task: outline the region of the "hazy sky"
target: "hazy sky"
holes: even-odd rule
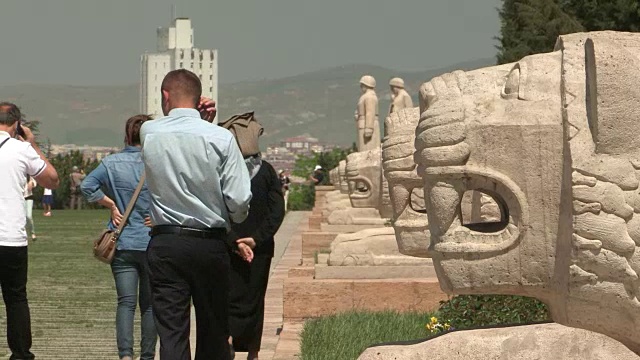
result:
[[[155,52],[157,27],[167,26],[170,19],[170,5],[175,3],[178,16],[191,18],[194,25],[196,46],[200,48],[218,48],[220,81],[225,83],[251,79],[283,77],[334,66],[356,63],[379,65],[398,70],[422,70],[473,59],[491,57],[496,54],[494,36],[498,35],[499,21],[496,9],[501,0],[166,0],[0,0],[0,32],[2,39],[0,70],[0,85],[23,83],[43,83],[85,85],[131,84],[139,81],[139,58],[144,51]]]

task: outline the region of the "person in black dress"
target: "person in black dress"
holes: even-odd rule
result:
[[[258,138],[264,131],[251,112],[235,116],[219,124],[228,129],[234,134],[251,175],[251,190],[253,195],[248,216],[244,222],[232,225],[228,237],[228,242],[245,243],[253,249],[253,259],[248,261],[237,255],[231,256],[229,321],[234,351],[248,352],[248,360],[258,359],[264,322],[264,302],[270,270],[271,261],[274,254],[274,236],[282,223],[285,214],[284,201],[280,179],[274,168],[260,157]]]

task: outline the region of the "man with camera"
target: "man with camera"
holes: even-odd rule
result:
[[[168,72],[161,86],[162,106],[165,117],[145,123],[140,130],[148,188],[152,195],[151,217],[152,229],[147,254],[149,262],[153,310],[160,339],[160,358],[172,360],[190,360],[189,331],[191,299],[195,308],[197,341],[195,360],[230,359],[228,312],[229,274],[230,269],[229,246],[242,253],[252,250],[245,244],[226,244],[226,236],[231,222],[240,223],[247,217],[251,195],[250,177],[242,155],[231,132],[210,122],[215,118],[215,103],[201,97],[202,88],[198,76],[188,70],[181,69]]]
[[[33,133],[26,127],[21,124],[22,114],[15,104],[3,102],[0,106],[0,168],[4,170],[0,172],[0,286],[6,308],[8,345],[12,354],[10,359],[35,359],[30,350],[32,343],[30,313],[26,292],[28,261],[25,203],[23,192],[28,176],[34,177],[38,184],[47,188],[54,189],[58,187],[59,181],[56,170],[48,161],[36,143]]]

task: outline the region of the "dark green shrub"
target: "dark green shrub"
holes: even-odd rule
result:
[[[288,200],[288,210],[295,211],[302,211],[309,210],[313,209],[315,201],[315,187],[310,185],[304,184],[290,184],[290,190]]]
[[[447,301],[443,301],[438,311],[441,321],[447,321],[453,328],[460,329],[481,326],[503,324],[514,324],[544,321],[550,319],[549,313],[545,304],[536,299],[521,296],[499,295],[463,295],[461,296],[456,296]]]

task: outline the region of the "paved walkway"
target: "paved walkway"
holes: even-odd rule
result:
[[[305,229],[310,212],[289,212],[276,236],[276,249],[272,264],[272,269],[267,289],[265,301],[265,318],[260,359],[268,360],[275,359],[295,359],[295,357],[280,357],[288,356],[290,352],[283,352],[280,333],[283,327],[283,284],[288,275],[289,268],[299,265],[301,257],[301,223]],[[242,360],[246,359],[246,353],[238,353],[235,359]]]
[[[280,334],[283,328],[283,285],[289,269],[300,264],[301,254],[301,231],[307,229],[308,219],[310,212],[288,212],[275,238],[275,252],[271,267],[271,273],[265,299],[265,319],[260,356],[260,360],[283,359],[297,359],[298,348],[297,335],[302,324],[287,324],[281,340]],[[196,334],[195,317],[195,311],[192,311],[191,328],[191,340],[192,356],[195,355]],[[235,359],[242,360],[246,359],[246,353],[237,353]],[[155,359],[160,359],[158,354]]]

